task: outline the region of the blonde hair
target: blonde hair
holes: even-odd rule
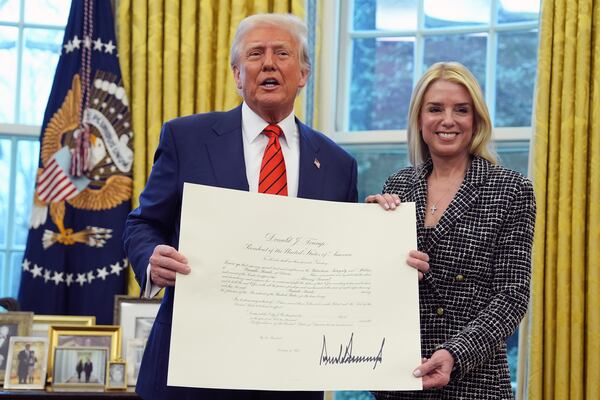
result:
[[[241,47],[244,36],[251,30],[257,27],[266,25],[278,27],[287,30],[297,41],[299,48],[299,57],[301,68],[306,71],[310,71],[311,66],[308,48],[308,30],[304,21],[298,17],[292,14],[276,13],[264,13],[249,16],[245,18],[239,23],[233,40],[230,52],[230,62],[232,67],[238,64],[241,51]]]
[[[417,83],[413,91],[408,116],[409,121],[407,132],[409,156],[412,164],[418,166],[430,157],[429,149],[422,137],[419,126],[419,119],[424,99],[424,95],[432,83],[438,80],[444,80],[462,85],[468,92],[472,100],[475,112],[474,119],[474,130],[469,150],[470,154],[477,155],[496,165],[497,160],[492,141],[492,125],[488,110],[480,87],[475,77],[465,66],[457,62],[439,62],[429,67]]]

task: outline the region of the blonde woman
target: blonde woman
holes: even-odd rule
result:
[[[423,363],[415,368],[414,375],[423,378],[424,391],[418,392],[375,392],[376,399],[511,399],[512,395],[505,340],[515,331],[527,308],[530,286],[530,263],[535,217],[535,201],[531,182],[521,175],[498,165],[491,144],[491,122],[480,87],[472,74],[459,63],[445,62],[432,65],[415,86],[409,110],[408,145],[412,166],[399,171],[388,178],[381,194],[368,196],[365,201],[393,210],[401,201],[416,202],[417,215],[418,251],[412,251],[408,263],[420,271],[420,308]]]

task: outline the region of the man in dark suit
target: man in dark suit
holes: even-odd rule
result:
[[[293,109],[295,97],[305,85],[310,71],[310,62],[307,49],[307,32],[305,24],[293,15],[263,14],[249,17],[240,23],[231,50],[231,64],[237,87],[244,101],[242,105],[228,112],[197,115],[175,119],[164,124],[150,177],[140,199],[140,205],[128,218],[124,236],[125,248],[145,295],[152,296],[162,287],[166,287],[165,295],[149,338],[138,378],[136,390],[145,399],[273,399],[322,400],[323,392],[275,392],[178,388],[166,386],[174,289],[176,273],[188,274],[190,270],[185,256],[177,251],[183,182],[188,182],[241,190],[323,200],[353,202],[357,200],[356,178],[357,172],[356,161],[327,137],[303,124],[294,117]],[[294,374],[294,365],[289,365],[289,373]]]
[[[19,384],[26,384],[28,379],[29,362],[30,352],[30,344],[26,344],[24,349],[21,350],[18,354],[18,378]]]

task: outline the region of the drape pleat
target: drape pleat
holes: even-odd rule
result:
[[[146,0],[118,0],[117,7],[119,53],[124,83],[130,99],[134,140],[134,185],[133,204],[137,206],[139,196],[144,187],[153,163],[153,155],[158,143],[162,124],[166,121],[182,115],[227,110],[240,104],[241,100],[237,92],[230,66],[229,51],[238,23],[248,15],[266,12],[292,13],[304,17],[304,0],[179,0],[160,1]],[[139,288],[130,270],[129,293],[136,296],[139,292]],[[301,98],[296,104],[296,114],[301,118],[303,114]]]
[[[534,130],[533,172],[538,210],[534,245],[528,386],[528,399],[578,399],[593,398],[600,390],[600,355],[599,351],[600,329],[599,305],[600,285],[599,279],[600,259],[600,217],[597,208],[600,203],[600,157],[598,116],[600,112],[599,86],[600,60],[598,24],[600,4],[599,0],[543,0],[542,6]]]

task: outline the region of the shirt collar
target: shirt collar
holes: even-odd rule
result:
[[[257,114],[243,101],[242,108],[242,121],[243,133],[249,143],[253,142],[269,124],[269,123],[264,120]],[[283,133],[282,137],[288,144],[298,135],[293,110],[289,115],[277,124],[282,129]]]

